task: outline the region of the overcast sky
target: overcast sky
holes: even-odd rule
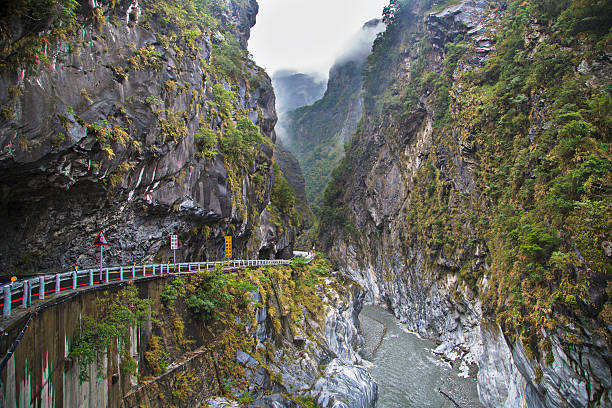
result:
[[[390,0],[257,0],[260,6],[256,25],[252,29],[249,44],[249,51],[253,54],[255,62],[266,69],[270,76],[279,69],[294,69],[301,72],[318,72],[326,76],[335,56],[341,53],[348,39],[358,32],[364,23],[374,18],[380,18],[383,8]]]

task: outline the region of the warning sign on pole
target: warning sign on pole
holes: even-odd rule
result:
[[[94,241],[94,245],[109,245],[108,241],[105,236],[102,230],[101,230]]]
[[[231,259],[232,257],[232,236],[225,236],[225,258],[227,259]]]
[[[109,245],[108,241],[105,236],[102,230],[101,229],[93,243],[93,244],[99,246],[100,246],[100,280],[102,280],[103,258],[103,250],[104,246]],[[90,277],[90,284],[93,283],[93,278]]]

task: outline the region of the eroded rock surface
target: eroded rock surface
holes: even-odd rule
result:
[[[0,73],[0,103],[7,113],[0,121],[0,182],[2,198],[0,224],[5,237],[0,244],[0,271],[44,271],[94,265],[98,255],[91,244],[98,231],[103,229],[111,245],[105,253],[109,264],[168,260],[170,234],[179,234],[180,247],[177,256],[180,260],[221,259],[224,235],[233,235],[235,257],[256,256],[261,247],[272,248],[267,257],[274,257],[275,235],[262,242],[253,233],[268,202],[274,181],[271,169],[276,118],[274,94],[268,76],[246,58],[239,60],[240,78],[234,78],[214,67],[214,49],[226,47],[232,35],[244,50],[258,9],[255,0],[243,2],[227,1],[211,12],[225,34],[200,24],[200,35],[193,36],[169,20],[154,2],[105,1],[93,3],[83,2],[77,10],[78,27],[69,37],[51,36],[48,45],[38,50],[38,60],[27,65],[8,58]],[[231,114],[247,116],[264,137],[264,142],[250,151],[243,162],[229,158],[223,145],[202,146],[202,128],[227,136],[226,108],[219,107],[224,96],[223,90],[232,91]],[[292,247],[292,233],[288,233],[278,251]],[[11,27],[17,31],[25,22],[16,19]]]

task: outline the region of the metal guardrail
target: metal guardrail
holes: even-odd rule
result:
[[[32,299],[37,298],[43,300],[47,294],[57,294],[63,291],[75,290],[80,287],[87,286],[103,285],[111,282],[165,275],[172,273],[193,273],[219,265],[236,268],[255,266],[278,265],[289,265],[291,260],[226,260],[224,261],[198,262],[167,264],[159,264],[120,266],[80,270],[55,274],[49,274],[6,284],[1,287],[2,299],[1,307],[3,317],[10,317],[13,306],[25,308],[31,307]],[[306,257],[308,262],[313,258]]]

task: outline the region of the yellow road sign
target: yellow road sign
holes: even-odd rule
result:
[[[231,259],[232,257],[232,236],[225,236],[225,258],[227,259]]]

